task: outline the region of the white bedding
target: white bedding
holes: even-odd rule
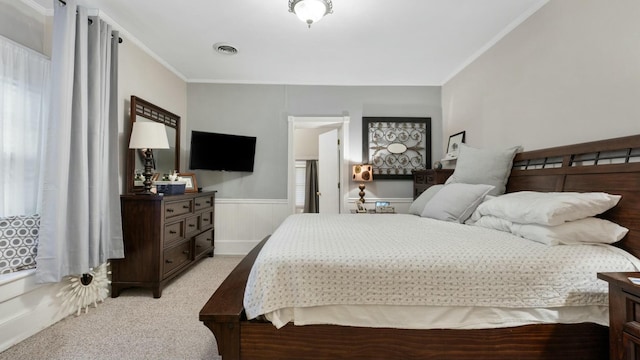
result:
[[[404,309],[408,306],[434,306],[459,309],[483,307],[509,309],[516,313],[522,309],[544,308],[548,309],[583,306],[599,309],[595,313],[602,313],[602,308],[608,306],[607,283],[597,280],[596,273],[607,271],[635,271],[640,269],[639,261],[620,249],[607,245],[574,245],[548,246],[499,231],[402,214],[374,215],[352,214],[333,215],[299,214],[288,217],[273,234],[260,253],[250,274],[245,292],[244,306],[249,319],[266,314],[273,319],[274,314],[283,314],[284,309],[310,309],[330,305],[360,305]],[[389,326],[398,322],[390,312],[378,326]],[[506,322],[502,325],[493,318],[489,327],[512,326]],[[297,321],[285,315],[281,321]],[[334,323],[315,319],[313,323]],[[423,328],[431,328],[426,320]]]

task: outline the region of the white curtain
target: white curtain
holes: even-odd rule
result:
[[[116,105],[117,97],[117,33],[112,34],[111,26],[94,16],[90,25],[86,8],[77,6],[76,0],[66,0],[66,7],[55,0],[52,57],[52,88],[51,119],[47,135],[46,158],[41,225],[36,274],[39,282],[58,282],[65,276],[85,273],[112,258],[123,258],[123,251],[118,182],[118,137]]]
[[[45,56],[0,36],[0,147],[2,151],[0,155],[0,217],[19,215],[32,215],[38,213],[40,204],[41,170],[44,153],[44,138],[50,91],[50,61]]]

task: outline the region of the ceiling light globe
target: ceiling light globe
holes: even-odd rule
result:
[[[290,10],[298,16],[298,18],[309,25],[318,21],[328,14],[332,12],[332,5],[330,1],[324,0],[300,0],[296,1],[290,1]]]

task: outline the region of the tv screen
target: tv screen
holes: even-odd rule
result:
[[[244,172],[253,172],[255,155],[256,137],[234,135],[196,131],[192,131],[191,139],[190,158],[190,169],[235,171]]]

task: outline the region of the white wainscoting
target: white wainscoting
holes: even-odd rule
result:
[[[0,352],[1,352],[57,322],[74,311],[70,308],[65,314],[61,309],[62,299],[55,296],[64,285],[63,283],[41,284],[35,284],[35,270],[27,270],[0,276]]]
[[[216,199],[215,218],[215,253],[223,255],[245,255],[258,243],[265,237],[271,234],[291,212],[291,208],[286,199]],[[397,213],[407,213],[413,198],[374,198],[368,197],[365,206],[372,209],[375,207],[375,201],[388,201],[394,206]],[[355,209],[355,201],[359,198],[350,198],[344,209]]]
[[[291,208],[286,199],[216,199],[214,224],[215,228],[215,254],[228,255],[245,255],[259,242],[274,231],[291,212]]]

